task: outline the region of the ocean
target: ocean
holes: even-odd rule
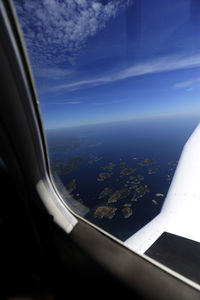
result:
[[[47,141],[52,175],[57,185],[58,189],[65,199],[66,203],[78,214],[123,241],[127,239],[156,216],[160,212],[184,145],[199,122],[199,117],[169,117],[109,123],[51,130],[47,131]]]

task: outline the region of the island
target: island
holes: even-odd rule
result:
[[[146,194],[150,192],[147,185],[139,185],[135,190],[132,198],[131,201],[137,201],[139,198],[143,198]]]
[[[155,196],[158,197],[164,197],[164,194],[160,193],[156,193]]]
[[[170,183],[171,179],[171,177],[168,173],[167,177],[167,181]]]
[[[123,209],[122,207],[122,211],[121,209],[124,218],[126,219],[130,217],[131,215],[132,217],[133,212],[132,208],[128,207],[124,207]]]
[[[148,169],[148,174],[151,175],[152,174],[156,174],[158,170],[158,167],[152,167]]]
[[[127,168],[123,168],[120,173],[120,177],[126,176],[132,174],[136,171],[136,168],[129,168],[125,167]]]
[[[53,169],[55,173],[64,175],[69,173],[75,169],[76,168],[80,166],[85,159],[84,157],[76,156],[78,157],[74,157],[70,158],[66,161],[63,159],[58,160],[53,162],[52,165],[52,169]]]
[[[132,205],[132,203],[126,203],[122,206],[127,207],[131,207]]]
[[[147,159],[149,158],[145,159],[137,164],[141,166],[143,167],[146,166],[149,166],[157,163],[156,160],[152,159]]]
[[[112,171],[112,170],[115,166],[116,165],[112,162],[108,162],[110,163],[106,166],[103,166],[102,169],[105,170]]]
[[[99,178],[97,178],[97,181],[101,181],[102,182],[110,177],[111,177],[112,173],[108,172],[109,173],[103,172],[101,173],[99,173]]]
[[[167,165],[176,166],[177,166],[178,162],[179,161],[171,161],[167,163],[169,164]]]
[[[55,152],[53,151],[60,152],[71,152],[75,150],[85,143],[86,139],[84,138],[79,138],[75,137],[69,138],[68,136],[68,138],[65,145],[48,145],[49,147],[50,152]]]
[[[110,196],[108,200],[108,203],[112,203],[117,202],[117,201],[128,197],[130,193],[131,192],[127,189],[120,189],[122,190],[117,190],[113,193]]]
[[[157,201],[153,199],[152,202],[155,206],[156,205],[159,203]]]
[[[66,163],[63,168],[63,172],[61,173],[66,174],[72,171],[76,168],[80,166],[83,162],[86,159],[83,157],[75,157],[68,159]]]
[[[111,219],[114,217],[117,210],[117,208],[109,206],[104,205],[102,206],[97,207],[94,213],[94,217],[96,218],[100,218],[100,219],[104,218]]]
[[[130,190],[131,189],[136,189],[139,184],[140,184],[143,179],[144,181],[144,176],[143,176],[139,174],[138,175],[134,175],[130,176],[128,182],[127,180],[125,186],[128,186]]]
[[[127,163],[123,162],[120,162],[119,164],[119,168],[122,169],[126,168],[127,167],[128,167]]]
[[[93,156],[92,156],[90,160],[89,159],[88,164],[92,164],[101,160],[102,158],[101,157]]]
[[[101,199],[106,197],[110,195],[113,191],[113,190],[107,187],[105,188],[104,189],[99,195],[98,199]]]

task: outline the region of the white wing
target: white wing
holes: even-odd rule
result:
[[[160,237],[163,232],[167,232],[199,242],[200,242],[200,126],[199,124],[187,142],[184,147],[174,176],[160,214],[145,226],[128,239],[125,241],[125,245],[133,250],[142,254]]]

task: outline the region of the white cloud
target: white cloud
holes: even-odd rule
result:
[[[42,103],[40,104],[45,105],[75,105],[83,103],[82,101],[76,100],[65,100],[67,101],[57,100],[57,98],[55,102],[55,98],[52,102],[52,100],[48,102]]]
[[[200,78],[194,78],[190,79],[186,81],[179,82],[174,85],[174,88],[182,88],[187,90],[188,91],[192,91],[194,87],[196,87],[200,85]]]
[[[95,35],[99,31],[104,28],[109,20],[117,16],[120,11],[127,8],[133,1],[127,0],[111,0],[103,5],[100,1],[82,0],[48,0],[38,1],[32,0],[26,1],[14,0],[27,47],[30,55],[31,61],[34,65],[38,65],[45,66],[46,64],[51,65],[59,64],[67,61],[72,63],[76,58],[78,52],[85,43],[88,37]]]
[[[176,56],[170,57],[162,57],[152,60],[144,62],[138,63],[127,68],[116,71],[113,71],[106,75],[94,78],[89,78],[68,83],[57,86],[53,89],[57,90],[64,89],[73,90],[77,90],[83,88],[87,88],[110,83],[138,76],[163,72],[183,69],[195,67],[200,67],[200,54],[196,55],[184,57],[182,56],[180,57]],[[181,82],[178,86],[180,87]]]
[[[193,90],[192,86],[191,88],[187,88],[186,91],[189,92],[193,91]]]
[[[68,101],[66,102],[63,103],[69,105],[74,105],[79,104],[82,102],[80,101]]]
[[[53,67],[48,67],[44,68],[34,68],[34,71],[38,78],[47,78],[53,80],[60,79],[64,77],[66,78],[68,76],[73,74],[74,72],[74,71],[69,69],[65,69]]]

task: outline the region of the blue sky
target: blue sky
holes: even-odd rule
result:
[[[89,124],[177,114],[200,114],[200,2],[196,0],[126,0],[104,0],[100,1],[84,0],[58,0],[28,1],[14,0],[33,71],[45,128],[55,128]]]

